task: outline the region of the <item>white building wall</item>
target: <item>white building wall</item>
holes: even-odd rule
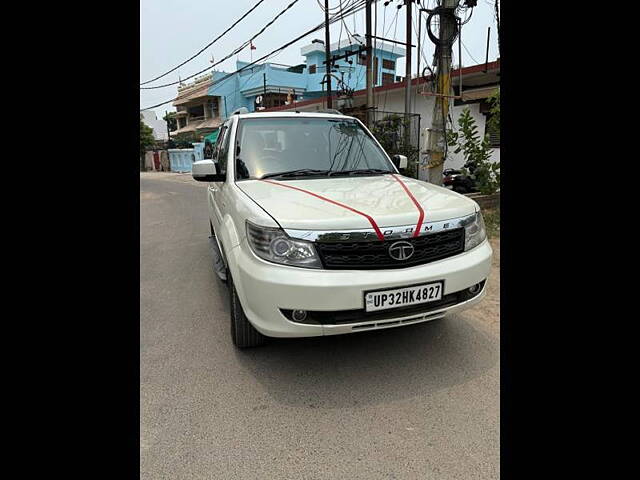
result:
[[[425,144],[426,129],[431,126],[435,97],[417,94],[414,86],[412,100],[412,112],[420,114],[420,145],[421,151]],[[376,93],[375,100],[379,111],[395,112],[400,113],[404,112],[404,89],[400,88]],[[457,121],[464,108],[469,108],[472,116],[476,121],[480,135],[484,135],[486,120],[486,116],[479,111],[479,103],[451,107],[451,115],[456,131],[458,127]],[[464,165],[464,158],[462,152],[457,154],[450,148],[443,168],[452,168],[459,169]],[[291,110],[307,111],[311,112],[324,108],[320,102],[300,107],[291,106]],[[492,161],[500,162],[500,148],[493,148],[491,156]],[[354,97],[354,104],[359,105],[363,103],[364,97]]]
[[[157,119],[156,112],[147,110],[141,112],[143,122],[153,130],[153,135],[156,140],[168,140],[167,124],[165,120],[161,119]]]
[[[415,88],[412,96],[413,113],[420,113],[420,145],[421,151],[424,146],[426,130],[431,126],[435,97],[431,96],[415,95]],[[381,93],[376,95],[378,110],[400,112],[404,111],[404,89],[397,89]],[[464,108],[469,108],[472,116],[476,121],[480,135],[484,135],[485,130],[486,116],[479,111],[479,104],[475,103],[472,104],[451,107],[451,115],[456,131],[458,127],[457,121]],[[461,168],[464,163],[464,158],[462,152],[456,155],[451,147],[443,168]],[[500,162],[500,148],[493,148],[490,160]]]

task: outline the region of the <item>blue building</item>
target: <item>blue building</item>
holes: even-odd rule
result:
[[[255,65],[230,76],[227,72],[216,71],[198,78],[191,84],[179,87],[178,96],[174,102],[177,109],[178,128],[171,136],[186,134],[200,140],[215,130],[237,108],[246,107],[250,112],[289,104],[293,102],[312,99],[323,96],[326,88],[325,46],[323,40],[314,40],[300,49],[305,62],[294,66],[271,63]],[[366,87],[366,52],[358,52],[365,46],[365,39],[357,34],[331,44],[331,55],[337,57],[350,53],[349,57],[336,60],[332,72],[332,91],[360,90]],[[387,85],[403,80],[395,74],[397,59],[405,56],[405,48],[377,40],[374,44],[374,86]],[[249,62],[237,61],[236,70],[246,66]]]

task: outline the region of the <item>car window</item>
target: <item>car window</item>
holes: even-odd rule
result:
[[[221,128],[222,128],[220,135],[218,139],[219,141],[216,145],[217,154],[215,158],[218,164],[221,173],[225,174],[227,169],[227,159],[229,148],[229,144],[231,136],[229,133],[230,127],[230,122],[226,122]]]
[[[237,165],[237,179],[258,178],[268,174],[299,169],[312,169],[338,171],[361,169],[371,169],[394,170],[389,161],[381,149],[359,123],[352,119],[284,117],[273,118],[247,118],[239,120]]]
[[[220,146],[221,146],[223,142],[225,137],[225,133],[226,129],[224,125],[223,125],[221,126],[220,127],[220,131],[217,138],[216,142],[213,147],[213,158],[216,159],[218,154],[220,150]]]

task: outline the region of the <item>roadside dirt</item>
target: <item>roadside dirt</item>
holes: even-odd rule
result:
[[[499,332],[500,328],[500,237],[489,239],[493,250],[492,267],[487,286],[487,295],[478,305],[463,314],[483,322]]]

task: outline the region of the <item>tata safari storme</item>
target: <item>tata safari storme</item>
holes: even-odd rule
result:
[[[221,128],[212,159],[193,162],[192,178],[208,183],[207,198],[215,269],[220,278],[228,283],[231,306],[231,337],[237,348],[262,345],[268,337],[302,337],[350,333],[397,327],[433,320],[471,307],[483,298],[492,255],[479,205],[463,195],[402,175],[408,158],[397,154],[391,159],[367,128],[355,118],[335,113],[280,112],[276,113],[235,113]]]

